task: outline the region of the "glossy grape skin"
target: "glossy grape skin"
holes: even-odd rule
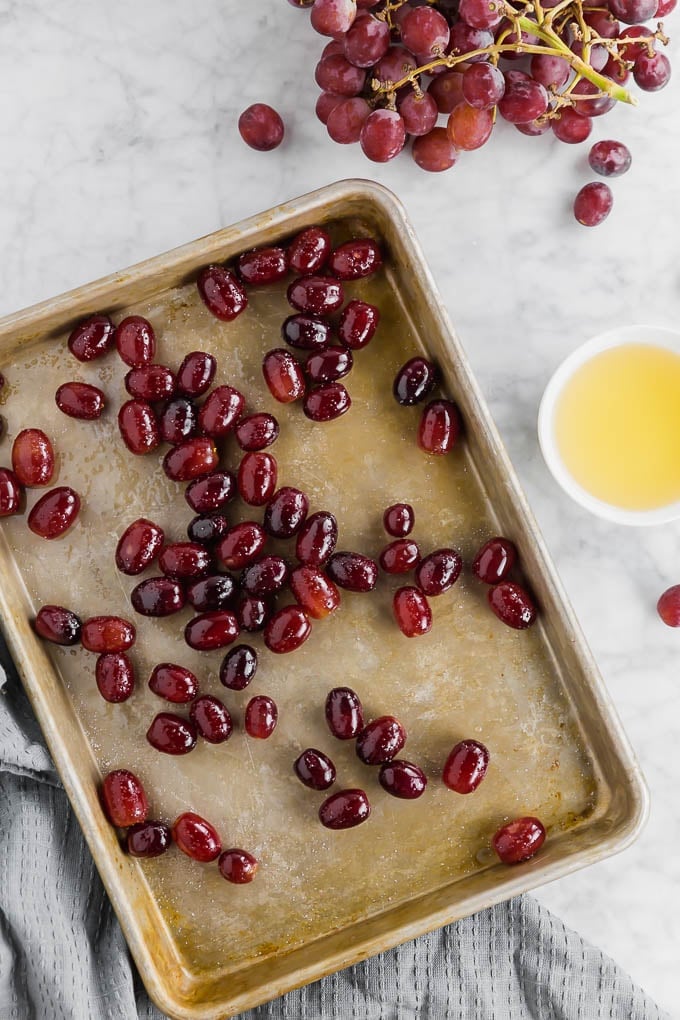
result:
[[[301,312],[321,316],[330,314],[338,310],[344,302],[344,291],[341,283],[336,279],[330,276],[311,275],[298,278],[287,289],[287,297],[290,304]]]
[[[315,31],[322,35],[334,37],[345,33],[351,28],[356,16],[356,3],[352,0],[315,0],[311,13],[311,24]]]
[[[457,550],[449,548],[435,550],[422,559],[416,569],[416,583],[420,590],[428,597],[440,595],[449,590],[457,581],[462,569],[462,557]]]
[[[4,467],[0,469],[0,517],[4,517],[14,515],[19,511],[24,490],[19,480],[12,470]]]
[[[234,884],[240,885],[250,883],[254,878],[259,866],[257,859],[251,854],[244,850],[237,848],[230,848],[221,853],[218,860],[218,868],[223,878]]]
[[[197,479],[189,484],[185,491],[185,498],[189,506],[198,514],[205,514],[220,510],[231,500],[235,497],[237,490],[236,478],[230,471],[216,471],[204,477]]]
[[[503,581],[512,568],[517,558],[517,550],[513,543],[507,539],[500,537],[494,537],[486,542],[477,553],[472,564],[472,571],[475,577],[484,583],[493,585]]]
[[[306,748],[294,762],[294,771],[301,783],[310,789],[318,791],[326,790],[332,786],[336,778],[336,769],[330,758],[322,752],[313,748]]]
[[[383,517],[383,525],[386,532],[390,535],[396,538],[404,538],[411,533],[415,524],[415,513],[411,504],[401,503],[396,503],[387,508],[384,512]]]
[[[195,581],[186,587],[186,599],[199,613],[222,610],[229,607],[234,596],[236,588],[233,578],[228,574],[213,574]]]
[[[381,764],[378,778],[383,789],[394,797],[411,800],[420,797],[425,791],[427,780],[424,771],[418,766],[401,758]]]
[[[421,449],[428,454],[441,455],[448,453],[454,446],[461,432],[461,421],[457,406],[450,401],[441,399],[430,401],[423,410],[418,433],[418,443]]]
[[[138,823],[130,827],[126,835],[126,848],[128,853],[135,858],[150,859],[161,855],[168,850],[172,842],[172,835],[169,827],[160,821],[148,820],[143,823]]]
[[[239,631],[238,623],[234,614],[226,609],[219,611],[211,611],[198,615],[187,623],[184,633],[186,643],[192,648],[198,651],[212,651],[229,645],[238,637]]]
[[[561,112],[559,117],[551,121],[552,130],[556,138],[565,143],[576,144],[585,141],[592,131],[592,120],[588,117],[580,115],[567,106]]]
[[[450,41],[447,53],[454,55],[460,55],[486,48],[492,45],[494,41],[494,37],[490,30],[478,29],[466,24],[464,21],[458,20],[452,26],[450,33]],[[469,59],[469,63],[485,61],[489,59],[487,54],[478,54]]]
[[[71,353],[78,360],[82,362],[88,362],[105,355],[114,343],[114,326],[112,320],[106,315],[96,314],[80,322],[72,331],[68,340],[68,346]]]
[[[395,84],[417,67],[416,58],[405,48],[401,46],[391,46],[385,55],[374,67],[372,73],[374,78],[384,84],[390,83]]]
[[[645,91],[650,92],[658,91],[666,86],[671,76],[671,65],[665,54],[657,52],[650,56],[646,53],[641,54],[636,60],[633,69],[633,76],[638,86]]]
[[[238,487],[239,493],[244,502],[252,506],[263,506],[271,500],[276,490],[278,474],[278,468],[276,460],[273,456],[263,452],[250,452],[245,454],[240,463],[238,474]]]
[[[263,550],[266,540],[266,534],[260,523],[249,521],[244,521],[233,526],[217,547],[217,555],[228,569],[238,570],[255,561]]]
[[[303,411],[306,417],[315,422],[326,422],[337,419],[348,411],[351,405],[351,399],[347,390],[341,383],[333,382],[321,386],[308,392],[305,397],[303,404]]]
[[[489,0],[460,0],[458,12],[460,20],[474,28],[490,30],[494,28],[500,23],[503,13],[502,5]]]
[[[159,424],[160,436],[163,441],[175,446],[184,440],[193,436],[198,432],[198,415],[196,405],[191,399],[184,397],[175,397],[166,403],[160,413]]]
[[[542,135],[551,130],[551,125],[550,121],[544,118],[538,118],[537,120],[531,121],[525,124],[514,124],[516,130],[525,135],[531,137],[537,137]]]
[[[305,382],[303,368],[294,356],[285,349],[277,348],[268,352],[263,359],[262,369],[265,381],[270,392],[275,399],[281,403],[291,403],[303,396],[305,392]]]
[[[272,596],[279,592],[288,581],[289,569],[287,562],[280,556],[268,555],[263,557],[245,569],[241,577],[241,586],[249,595],[258,596]]]
[[[340,596],[336,585],[315,566],[307,565],[302,565],[290,573],[289,584],[292,594],[305,612],[314,619],[322,619],[335,611],[340,603]]]
[[[220,682],[228,689],[238,691],[245,689],[252,681],[257,671],[258,663],[257,651],[249,645],[241,644],[230,649],[224,658],[220,668]]]
[[[197,288],[204,303],[210,312],[221,321],[230,322],[244,311],[248,303],[247,294],[241,282],[232,271],[221,265],[209,265],[200,272],[197,281]]]
[[[584,117],[592,117],[604,115],[616,105],[616,100],[606,95],[599,95],[599,88],[588,80],[584,78],[577,82],[571,93],[572,97],[577,97],[574,107],[575,112]],[[584,96],[594,96],[594,98],[577,98]]]
[[[190,481],[213,473],[217,468],[219,459],[216,447],[212,439],[205,437],[192,437],[181,442],[167,453],[163,461],[163,469],[170,480],[181,482]]]
[[[257,632],[263,630],[272,615],[272,607],[266,599],[243,594],[236,605],[236,612],[238,623],[242,630],[249,632]]]
[[[219,699],[209,695],[204,695],[193,701],[190,711],[190,717],[200,736],[210,744],[219,744],[225,742],[231,735],[233,728],[231,716],[227,708]]]
[[[583,187],[578,193],[574,201],[574,216],[582,225],[590,227],[598,225],[603,222],[610,213],[613,203],[613,195],[608,185],[598,182],[591,182]]]
[[[328,575],[338,585],[347,590],[359,593],[364,593],[374,589],[378,579],[378,566],[375,561],[359,553],[341,551],[333,554],[328,561],[326,567]]]
[[[212,514],[208,515],[196,515],[187,526],[187,536],[190,542],[210,546],[225,536],[230,528],[230,521],[222,514]]]
[[[340,144],[352,144],[360,141],[361,131],[364,123],[371,111],[369,106],[365,99],[358,97],[346,99],[333,108],[327,119],[327,131],[332,140]]]
[[[122,405],[118,414],[118,423],[120,434],[127,448],[135,455],[144,455],[155,450],[161,440],[159,424],[153,409],[148,402],[137,399],[131,399]]]
[[[175,821],[172,828],[172,836],[179,849],[192,859],[202,863],[208,863],[217,859],[222,849],[220,837],[214,827],[206,820],[194,812],[187,812],[180,815]]]
[[[436,383],[437,374],[434,364],[421,357],[417,356],[409,360],[400,368],[395,377],[393,385],[393,394],[398,403],[404,406],[412,406],[422,401],[430,394]]]
[[[406,586],[397,590],[393,598],[393,614],[399,628],[406,637],[411,638],[424,635],[430,631],[432,626],[432,613],[426,597],[418,588],[411,586]]]
[[[241,416],[245,403],[245,398],[236,388],[226,385],[222,385],[217,387],[210,392],[200,410],[198,418],[199,429],[206,435],[213,437],[222,437],[232,430]]]
[[[531,122],[546,113],[548,107],[548,93],[542,84],[526,76],[526,78],[511,80],[506,72],[506,89],[504,95],[498,104],[498,111],[504,119],[514,124]]]
[[[212,565],[212,558],[208,550],[199,543],[191,542],[166,543],[158,556],[159,567],[164,575],[175,580],[184,580],[193,579],[207,575]]]
[[[319,817],[322,824],[327,828],[334,830],[340,830],[354,827],[366,821],[370,815],[371,808],[366,793],[360,789],[348,789],[337,792],[325,800],[319,809]]]
[[[118,353],[122,361],[132,368],[144,366],[153,361],[156,349],[156,342],[154,329],[150,322],[141,316],[133,315],[122,320],[115,329],[114,338]]]
[[[281,330],[283,340],[294,348],[302,350],[323,350],[331,341],[331,328],[329,323],[318,316],[300,313],[286,317],[282,325]]]
[[[81,621],[76,614],[64,607],[53,605],[45,605],[39,610],[33,623],[34,630],[42,639],[64,646],[72,646],[79,643],[81,632]]]
[[[148,815],[149,806],[147,797],[141,782],[135,774],[125,769],[119,769],[111,772],[104,778],[101,791],[102,803],[107,818],[112,825],[118,828],[125,828],[145,821]]]
[[[358,695],[350,687],[337,687],[330,690],[325,700],[325,717],[331,734],[338,739],[343,740],[355,739],[364,727],[364,718],[363,707]]]
[[[38,500],[29,513],[27,523],[30,530],[35,534],[48,540],[59,538],[63,534],[75,523],[80,509],[80,497],[76,491],[67,486],[61,486],[50,490]]]
[[[12,448],[12,466],[15,476],[22,485],[27,487],[48,485],[53,476],[55,465],[55,457],[52,444],[48,436],[42,430],[35,428],[29,428],[19,432],[14,440]]]
[[[292,537],[300,531],[306,519],[309,505],[308,498],[301,491],[289,486],[284,486],[278,490],[267,505],[264,516],[263,525],[266,532],[273,537],[283,539]]]
[[[462,795],[466,795],[475,791],[486,775],[489,762],[489,752],[485,745],[478,741],[469,739],[461,741],[455,745],[449,754],[445,763],[442,774],[442,780],[449,789]]]
[[[494,65],[487,63],[477,63],[471,65],[463,76],[462,90],[465,101],[471,106],[477,109],[484,110],[490,109],[498,103],[505,93],[505,79],[503,73]]]
[[[308,379],[315,384],[334,382],[345,377],[351,370],[353,366],[353,357],[351,351],[345,347],[331,346],[322,351],[311,354],[306,363],[305,370]]]
[[[83,624],[81,631],[81,641],[84,648],[89,651],[99,654],[113,652],[125,652],[134,644],[136,637],[136,630],[133,624],[123,618],[115,616],[102,616],[88,618]]]
[[[297,536],[296,545],[296,556],[301,563],[319,567],[323,565],[333,553],[337,544],[338,530],[337,521],[333,515],[325,511],[319,511],[307,518]]]
[[[97,687],[103,699],[110,703],[116,704],[124,702],[132,695],[135,685],[135,675],[133,666],[128,657],[122,652],[114,653],[103,653],[98,657],[95,668],[95,676]]]
[[[338,325],[338,337],[345,346],[353,350],[361,349],[371,341],[377,329],[380,319],[380,313],[377,307],[360,300],[352,299],[342,311]]]
[[[508,864],[520,863],[534,856],[544,843],[546,836],[546,831],[540,820],[534,817],[527,816],[515,820],[501,827],[495,834],[492,841],[494,849],[502,862]]]
[[[386,22],[367,14],[357,17],[344,37],[343,43],[345,58],[356,66],[363,68],[371,68],[385,55],[390,45],[390,30]]]
[[[103,412],[105,405],[105,395],[100,389],[89,384],[74,381],[62,384],[57,390],[55,396],[55,401],[60,410],[69,417],[81,420],[93,420],[99,418]]]
[[[130,370],[125,377],[125,387],[132,397],[152,401],[157,401],[170,398],[175,394],[176,382],[175,375],[167,366],[152,364]]]
[[[288,264],[286,251],[280,247],[270,246],[250,250],[241,254],[238,260],[238,269],[239,275],[244,282],[250,286],[258,286],[269,285],[282,279],[288,274]]]
[[[273,699],[263,695],[259,695],[252,698],[248,703],[245,710],[244,723],[246,733],[251,737],[257,739],[268,739],[276,727],[278,720],[278,709]]]
[[[660,597],[657,603],[657,612],[662,621],[669,627],[680,627],[680,585],[674,585],[667,589]]]
[[[479,148],[487,142],[493,129],[493,116],[490,109],[477,109],[464,101],[457,105],[449,116],[446,129],[448,133],[449,139],[455,148],[467,151],[473,151]]]
[[[409,538],[397,538],[382,549],[379,558],[380,567],[387,573],[394,574],[407,573],[419,564],[420,558],[420,551],[418,545]]]
[[[357,737],[355,750],[358,757],[365,765],[380,765],[392,760],[402,749],[406,741],[406,731],[399,721],[393,716],[381,716],[369,722],[360,732]]]
[[[271,151],[280,145],[283,139],[285,131],[284,124],[279,114],[269,104],[257,103],[248,107],[241,114],[238,121],[238,130],[244,142],[250,147],[258,151]]]
[[[148,685],[151,691],[159,697],[172,703],[183,704],[192,702],[198,695],[199,686],[197,677],[187,668],[168,662],[164,662],[155,666],[148,681]]]
[[[277,419],[271,414],[262,412],[253,414],[241,419],[235,428],[234,435],[241,449],[248,452],[259,452],[273,444],[278,437],[280,429]]]
[[[489,604],[496,615],[502,622],[514,629],[525,629],[534,623],[537,615],[537,611],[532,599],[526,590],[514,582],[505,581],[490,588],[487,594]]]
[[[407,134],[416,137],[426,135],[435,127],[438,116],[438,108],[435,99],[427,92],[418,95],[412,91],[406,93],[398,103],[398,111],[403,120]]]
[[[387,162],[397,156],[404,146],[406,139],[406,131],[404,122],[398,112],[385,109],[376,109],[369,116],[363,124],[360,139],[361,148],[366,156],[372,161],[380,163]]]
[[[264,641],[267,648],[275,654],[285,654],[297,650],[309,638],[311,631],[311,625],[303,609],[296,605],[289,605],[280,609],[267,621],[264,631]]]
[[[215,375],[217,364],[216,359],[211,355],[202,351],[192,351],[185,356],[177,372],[176,379],[176,387],[179,394],[188,397],[199,397],[208,391]]]
[[[160,752],[173,756],[184,755],[191,752],[195,747],[197,739],[197,732],[193,723],[172,713],[162,712],[156,715],[152,721],[146,734],[146,738],[150,745]]]
[[[330,255],[332,244],[330,236],[322,227],[312,226],[302,231],[293,238],[288,247],[288,260],[291,270],[301,275],[313,275],[323,269]]]
[[[382,265],[382,255],[378,245],[371,237],[361,237],[344,242],[332,251],[329,262],[329,270],[335,278],[344,282],[369,277],[381,269]]]

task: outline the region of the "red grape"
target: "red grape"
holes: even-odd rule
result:
[[[406,136],[404,121],[396,111],[384,109],[376,109],[367,118],[362,128],[360,139],[362,149],[367,157],[374,162],[386,162],[398,155],[404,147]]]
[[[458,150],[450,140],[447,130],[442,127],[435,127],[428,134],[415,138],[412,149],[412,156],[417,165],[424,170],[431,172],[440,172],[451,168],[456,162],[459,154]]]
[[[417,67],[417,63],[413,55],[405,48],[393,45],[375,66],[373,72],[374,77],[382,83],[396,83]]]
[[[574,202],[574,215],[581,224],[587,226],[594,226],[600,224],[608,215],[611,210],[613,202],[613,195],[608,185],[598,182],[591,182],[582,188],[578,193]]]
[[[487,109],[476,109],[465,102],[461,102],[452,112],[449,116],[447,127],[448,136],[451,142],[456,148],[470,151],[481,147],[490,137],[493,127],[493,117],[491,111]]]
[[[498,105],[499,112],[503,118],[513,123],[526,123],[535,120],[546,112],[548,107],[548,93],[542,84],[524,75],[520,78],[516,78],[512,72],[506,72],[506,88],[505,93]]]
[[[636,59],[633,69],[633,76],[638,86],[645,91],[652,92],[660,90],[666,86],[671,76],[671,65],[664,53],[656,52],[651,56],[645,52]]]
[[[588,117],[581,116],[572,108],[566,107],[561,110],[559,118],[551,120],[552,131],[560,141],[568,143],[579,143],[583,141],[590,135],[592,128],[592,120]]]
[[[239,116],[238,128],[242,138],[250,147],[259,151],[269,151],[277,147],[284,138],[284,124],[279,114],[267,104],[258,103],[250,106]]]
[[[593,117],[605,114],[615,106],[616,100],[607,95],[600,95],[599,87],[583,77],[574,87],[571,93],[572,97],[589,96],[595,96],[595,98],[577,101],[574,108],[576,112],[582,116]]]
[[[445,52],[450,39],[449,25],[442,13],[428,6],[413,8],[407,12],[401,23],[401,35],[404,46],[417,56],[420,63],[427,62],[436,56]]]
[[[648,52],[648,43],[638,41],[642,38],[648,39],[650,34],[648,27],[643,25],[632,25],[624,29],[620,34],[618,41],[618,50],[621,57],[627,61],[633,62],[644,52]]]
[[[311,25],[320,35],[335,36],[347,32],[355,20],[357,8],[355,0],[315,0],[311,13]]]
[[[326,125],[331,112],[337,106],[344,101],[342,96],[335,95],[331,93],[322,92],[317,100],[315,110],[317,118],[325,125]]]
[[[608,0],[608,5],[611,12],[618,20],[630,24],[646,21],[654,17],[657,12],[658,0]]]
[[[625,84],[630,77],[631,72],[629,68],[623,60],[610,56],[603,70],[603,74],[610,78],[618,84]]]
[[[331,110],[327,122],[328,135],[336,142],[340,144],[351,144],[359,141],[363,125],[371,111],[367,101],[361,98],[357,97],[343,100]]]
[[[529,136],[539,136],[544,134],[549,131],[551,126],[550,121],[544,118],[539,118],[524,124],[514,124],[515,128],[523,134]]]
[[[588,157],[590,167],[596,172],[603,176],[620,176],[630,168],[632,160],[631,153],[624,144],[613,140],[603,140],[593,144]]]
[[[657,611],[662,621],[669,627],[680,627],[680,585],[674,585],[667,589],[660,597],[657,604]]]
[[[398,111],[403,120],[407,134],[418,137],[427,134],[436,125],[438,114],[438,108],[435,99],[427,93],[417,94],[413,91],[409,91],[398,103]]]
[[[655,16],[655,17],[660,19],[665,17],[675,9],[677,0],[660,0]]]
[[[496,105],[503,96],[505,91],[505,79],[503,73],[494,65],[485,62],[471,65],[463,76],[462,90],[464,99],[469,105],[477,109],[486,110]]]
[[[344,38],[344,54],[348,61],[359,68],[369,68],[376,64],[386,53],[390,45],[390,30],[386,22],[378,19],[370,14],[358,16]]]
[[[501,21],[503,9],[503,5],[492,0],[460,0],[458,13],[461,20],[465,23],[474,28],[488,30],[496,27]]]
[[[532,77],[546,88],[559,89],[568,82],[571,71],[568,61],[564,58],[548,54],[534,54],[531,59],[530,68]]]
[[[341,54],[336,54],[321,59],[315,69],[315,80],[321,89],[332,94],[350,97],[358,95],[364,86],[366,74],[364,70],[353,65]]]
[[[462,85],[464,75],[458,71],[449,71],[433,79],[429,86],[427,91],[435,100],[439,113],[448,114],[464,99]]]
[[[462,21],[457,21],[451,28],[448,53],[456,56],[466,54],[470,52],[484,49],[493,44],[494,40],[492,33],[484,29],[476,29]],[[487,61],[489,54],[481,53],[469,58],[469,63]]]
[[[620,33],[620,27],[617,21],[608,10],[596,9],[585,11],[583,17],[585,23],[601,37],[607,39],[614,39],[618,37]]]

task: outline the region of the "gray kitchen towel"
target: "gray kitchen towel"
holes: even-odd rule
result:
[[[131,960],[120,929],[46,749],[32,712],[0,637],[0,746],[0,1020],[162,1020],[162,1015],[149,1000]],[[272,1018],[304,1020],[512,1020],[669,1020],[614,963],[528,897],[520,897],[458,922],[241,1015],[241,1020]]]

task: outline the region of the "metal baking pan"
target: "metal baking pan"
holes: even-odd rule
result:
[[[0,540],[2,622],[7,641],[144,982],[159,1007],[173,1017],[207,1020],[239,1012],[418,935],[608,856],[633,840],[647,812],[645,785],[399,201],[376,183],[346,180],[1,321],[0,368],[7,378],[5,461],[14,435],[27,425],[45,428],[59,452],[58,484],[72,484],[84,500],[80,520],[60,541],[44,542],[29,533],[23,516],[2,520]],[[410,641],[399,633],[389,613],[394,584],[383,579],[372,596],[346,594],[335,616],[315,625],[310,641],[292,656],[273,656],[262,647],[258,674],[247,692],[225,692],[216,677],[222,655],[190,652],[180,636],[189,612],[163,620],[141,620],[134,654],[139,680],[135,695],[122,706],[103,703],[94,684],[94,656],[80,649],[49,648],[36,639],[29,622],[41,603],[63,603],[83,616],[106,612],[132,617],[128,595],[136,580],[117,574],[112,557],[119,534],[138,515],[150,516],[179,540],[190,517],[180,488],[163,476],[159,456],[131,457],[118,439],[115,410],[125,398],[124,367],[115,356],[85,365],[73,362],[64,340],[77,320],[96,311],[149,316],[159,337],[159,361],[173,365],[191,348],[217,354],[219,380],[242,388],[250,406],[274,411],[282,425],[275,451],[281,481],[307,490],[313,509],[331,508],[340,522],[340,546],[376,555],[383,543],[382,510],[398,499],[416,508],[415,536],[425,550],[455,544],[468,564],[484,539],[501,532],[518,544],[523,575],[540,605],[539,623],[526,632],[513,631],[496,620],[468,569],[451,592],[432,601],[435,620],[430,635]],[[297,405],[277,406],[261,383],[262,353],[279,343],[278,328],[288,311],[283,287],[253,291],[248,311],[228,325],[211,317],[196,294],[196,271],[252,247],[284,240],[311,223],[327,223],[338,238],[368,232],[380,240],[388,257],[380,276],[348,285],[351,294],[376,302],[383,312],[379,334],[358,357],[347,381],[354,405],[346,416],[324,426],[307,422]],[[153,815],[171,821],[180,811],[194,809],[215,823],[226,846],[245,846],[262,860],[257,879],[248,887],[229,886],[213,866],[197,865],[174,849],[157,860],[139,863],[125,856],[97,801],[101,775],[115,767],[133,768],[150,794]],[[330,687],[348,684],[361,693],[368,715],[395,714],[409,730],[405,756],[422,764],[431,779],[424,797],[409,803],[390,798],[348,746],[330,738],[323,719],[323,700]],[[202,745],[185,757],[172,760],[148,747],[143,735],[153,715],[164,707],[144,683],[154,663],[171,659],[196,670],[204,690],[224,697],[237,720],[236,732],[224,746]],[[391,397],[391,380],[400,364],[419,350],[435,359],[465,421],[464,439],[448,457],[426,457],[414,442],[420,409],[399,407]],[[320,827],[316,812],[323,796],[304,789],[291,772],[292,761],[304,746],[321,746],[336,760],[339,786],[364,786],[374,807],[369,822],[335,834]],[[466,736],[487,743],[493,756],[487,777],[474,796],[457,797],[438,780],[450,746]],[[490,836],[505,820],[534,813],[549,827],[547,843],[535,858],[519,867],[502,866],[490,850]],[[58,384],[71,378],[99,383],[110,405],[99,423],[66,420],[51,399]],[[250,741],[238,721],[253,693],[270,693],[279,703],[280,723],[270,741]]]

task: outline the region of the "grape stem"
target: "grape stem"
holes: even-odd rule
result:
[[[561,57],[569,63],[576,75],[573,85],[583,77],[597,87],[601,94],[636,107],[638,101],[621,85],[595,70],[587,61],[573,52],[552,27],[554,17],[572,7],[576,8],[576,24],[583,38],[585,57],[589,57],[592,44],[609,43],[590,30],[582,17],[583,9],[579,0],[563,0],[545,13],[539,0],[532,0],[528,6],[518,10],[505,0],[505,12],[512,25],[491,45],[461,54],[441,55],[407,73],[397,82],[383,82],[373,78],[371,84],[376,100],[381,94],[391,98],[402,87],[410,85],[415,88],[421,75],[442,67],[453,68],[478,56],[487,56],[495,65],[504,52],[539,54]],[[387,0],[383,13],[391,25],[391,12],[402,6],[405,0]],[[541,45],[528,44],[520,40],[522,31],[541,41]],[[515,36],[521,42],[505,42],[509,36]],[[572,102],[576,99],[569,88],[566,93]],[[530,9],[534,12],[536,20],[526,15]],[[614,56],[613,47],[606,45],[607,50]],[[661,39],[661,25],[655,38]],[[593,99],[592,94],[583,98]]]

